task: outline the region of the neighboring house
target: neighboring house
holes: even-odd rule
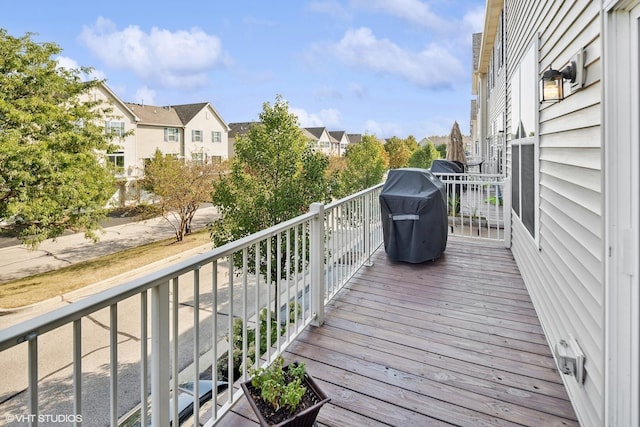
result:
[[[303,135],[312,145],[316,149],[328,155],[340,156],[343,155],[349,142],[350,142],[345,131],[334,131],[330,132],[325,128],[319,126],[314,128],[301,128]],[[233,148],[238,137],[246,135],[252,125],[258,122],[240,122],[229,124],[229,158],[235,154]]]
[[[144,165],[146,160],[152,157],[158,148],[165,154],[172,154],[191,161],[210,162],[218,162],[229,158],[228,126],[210,103],[203,103],[169,106],[152,106],[123,102],[105,83],[94,88],[89,95],[95,100],[101,100],[111,106],[112,111],[104,121],[105,131],[116,133],[122,137],[113,140],[117,147],[114,152],[106,154],[107,159],[118,166],[117,176],[119,185],[118,193],[115,197],[117,203],[123,205],[132,200],[139,200],[140,196],[139,182],[144,176]]]
[[[246,135],[251,127],[258,122],[241,122],[237,123],[230,123],[229,126],[230,129],[229,134],[229,146],[228,157],[231,158],[235,156],[235,144],[238,137]]]
[[[531,296],[551,348],[557,351],[556,362],[561,361],[558,349],[584,355],[584,383],[575,374],[562,376],[582,426],[640,426],[640,275],[639,258],[640,236],[640,120],[640,74],[640,0],[607,0],[602,2],[504,1],[489,0],[486,5],[485,22],[478,64],[474,80],[478,96],[478,124],[480,141],[497,137],[502,129],[506,139],[506,176],[510,194],[505,200],[511,219],[511,248]],[[575,83],[561,78],[556,88],[564,88],[564,100],[541,103],[541,78],[548,69],[562,70],[573,62],[576,72]]]
[[[347,134],[347,137],[349,141],[349,144],[354,144],[362,142],[362,134]]]
[[[329,156],[340,156],[340,146],[338,140],[332,137],[328,131],[325,127],[308,127],[303,129],[306,131],[308,137],[318,150]]]
[[[174,154],[187,160],[206,163],[211,162],[219,162],[228,158],[229,148],[228,137],[229,127],[209,102],[201,103],[170,106],[156,106],[127,103],[128,107],[139,117],[138,130],[139,159],[151,158],[156,150],[160,149],[164,154]]]
[[[347,147],[350,142],[346,132],[344,131],[330,131],[329,133],[331,137],[337,141],[338,147],[338,155],[342,157],[345,155]]]
[[[138,183],[144,172],[138,167],[137,125],[140,119],[118,96],[104,83],[95,87],[89,94],[93,101],[100,101],[109,105],[112,111],[104,119],[105,132],[112,132],[118,136],[112,141],[116,148],[111,152],[106,154],[106,159],[117,167],[116,177],[119,189],[114,197],[116,203],[123,205],[129,200],[139,197],[140,191]]]

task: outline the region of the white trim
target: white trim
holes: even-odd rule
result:
[[[604,18],[604,36],[603,51],[604,113],[605,221],[605,363],[605,418],[607,425],[640,425],[640,358],[639,354],[640,338],[640,320],[639,271],[638,261],[640,241],[640,218],[639,209],[640,177],[638,171],[640,167],[640,157],[638,145],[640,134],[638,119],[640,115],[640,87],[638,83],[640,55],[640,1],[623,0],[618,2],[607,2]]]

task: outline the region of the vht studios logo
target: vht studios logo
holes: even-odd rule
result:
[[[22,414],[18,415],[10,414],[6,414],[4,418],[7,422],[12,423],[32,423],[36,421],[40,423],[69,423],[82,422],[82,415],[72,415],[58,414],[54,415],[48,414]]]

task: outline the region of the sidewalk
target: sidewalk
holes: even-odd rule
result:
[[[143,221],[133,222],[104,228],[102,233],[99,233],[100,240],[96,243],[85,238],[83,233],[60,236],[55,241],[50,239],[44,242],[35,250],[31,250],[22,245],[17,245],[0,248],[0,283],[56,269],[76,263],[116,252],[155,241],[174,237],[174,228],[163,218],[154,218]],[[213,206],[202,206],[196,213],[192,222],[192,229],[197,230],[202,228],[213,221],[216,211]]]

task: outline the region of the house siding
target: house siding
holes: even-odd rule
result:
[[[533,237],[516,216],[512,222],[512,250],[528,288],[551,347],[563,339],[574,336],[585,354],[587,377],[582,387],[571,376],[563,377],[582,426],[604,425],[604,301],[603,172],[601,116],[600,15],[599,2],[569,1],[560,3],[551,1],[529,2],[511,0],[506,2],[508,71],[512,72],[532,42],[539,38],[537,57],[538,76],[550,66],[558,69],[564,66],[579,49],[586,48],[586,83],[583,89],[566,97],[562,102],[540,105],[538,118],[539,216],[538,239]],[[507,114],[507,134],[511,136],[514,132],[509,108]],[[511,173],[511,156],[508,156],[508,173]]]
[[[185,127],[185,157],[190,160],[192,153],[206,153],[207,157],[216,156],[227,159],[229,154],[227,125],[220,120],[211,108],[206,107],[193,117]],[[203,134],[201,142],[192,142],[192,130],[201,130]],[[221,133],[221,141],[214,143],[210,140],[212,131],[217,131]]]

